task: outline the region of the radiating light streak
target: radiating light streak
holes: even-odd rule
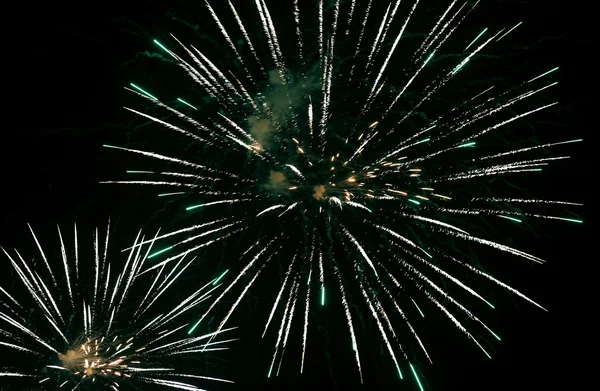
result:
[[[145,95],[149,97],[154,100],[158,100],[158,99],[141,88],[136,85],[132,83],[130,83],[131,86]]]
[[[468,50],[468,48],[474,44],[487,30],[488,29],[487,27],[470,43],[464,50],[464,51]]]
[[[520,25],[523,23],[521,22],[518,23],[518,24],[513,27],[508,31],[500,37],[498,39],[496,42],[500,41],[503,37],[507,35]]]

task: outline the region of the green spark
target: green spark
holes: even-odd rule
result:
[[[201,207],[205,204],[200,204],[198,205],[191,206],[186,208],[186,210],[190,210]]]
[[[213,285],[216,285],[228,271],[228,269],[220,275],[213,283]]]
[[[523,222],[519,219],[507,216],[499,215],[497,216],[499,217],[510,220],[520,223]]]
[[[464,144],[457,147],[457,148],[468,147],[476,145],[476,142],[470,142],[465,144]]]
[[[495,338],[499,341],[501,341],[501,339],[497,334],[490,330],[489,330]]]
[[[410,364],[410,367],[417,383],[418,384],[421,391],[424,391],[424,389],[421,383],[413,366],[412,363],[408,363]]]
[[[268,373],[268,378],[272,377],[271,376],[272,371],[273,367],[273,363],[272,363]]]
[[[178,101],[190,107],[195,110],[196,110],[198,109],[189,103],[180,98],[177,98]]]
[[[565,221],[580,223],[583,223],[583,221],[578,219],[562,218],[557,218],[557,219]]]
[[[474,43],[486,32],[488,28],[486,27],[470,44],[464,49],[465,51]]]
[[[127,170],[126,173],[134,174],[137,173],[148,173],[148,171],[131,170],[130,170]]]
[[[152,258],[153,257],[169,250],[173,248],[173,246],[169,246],[171,247],[168,247],[164,249],[158,251],[148,256],[148,258]]]
[[[323,286],[321,290],[321,305],[324,306],[325,302],[325,287]]]
[[[424,64],[425,65],[429,62],[434,55],[435,51],[431,53],[427,59]]]
[[[426,139],[416,142],[415,144],[418,144],[430,141],[430,138],[426,138]]]
[[[420,202],[417,201],[412,199],[407,200],[411,202],[412,202],[418,205],[420,205]]]
[[[155,40],[152,41],[156,44],[169,54],[174,58],[176,58],[176,56],[163,45],[155,39]]]
[[[159,100],[158,99],[141,88],[136,85],[132,83],[130,83],[131,86],[139,91],[145,95],[155,100]]]
[[[190,335],[200,323],[200,319],[197,323],[196,321],[196,325],[195,323],[194,326],[188,331],[188,335]]]
[[[451,73],[453,75],[455,74],[461,69],[469,62],[470,58],[467,58],[456,67]]]
[[[403,376],[400,368],[398,365],[399,364],[396,364],[397,370],[401,380],[403,380]]]

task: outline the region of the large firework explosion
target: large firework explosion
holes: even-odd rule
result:
[[[181,296],[181,301],[173,302],[172,285],[194,260],[182,259],[171,268],[162,267],[154,273],[146,274],[141,272],[153,245],[135,246],[145,239],[140,232],[134,242],[135,249],[115,256],[108,252],[108,231],[104,240],[95,232],[92,246],[80,247],[76,225],[69,237],[74,237],[73,248],[69,249],[66,245],[70,240],[59,228],[58,233],[62,260],[47,256],[32,229],[32,243],[39,251],[37,262],[29,261],[17,251],[2,250],[16,272],[16,285],[26,291],[26,295],[18,294],[20,289],[0,288],[1,300],[0,321],[2,325],[0,340],[0,350],[11,358],[11,367],[0,370],[0,376],[13,381],[14,389],[47,390],[109,389],[114,390],[161,388],[200,390],[195,384],[209,381],[232,382],[228,380],[193,372],[182,366],[193,357],[210,351],[226,349],[226,340],[207,342],[227,329],[199,336],[189,336],[185,331],[189,323],[179,322],[187,312],[207,300],[220,285],[216,279],[187,296]]]
[[[188,227],[156,237],[171,244],[150,255],[166,258],[151,268],[159,268],[209,246],[235,247],[239,256],[226,259],[228,286],[199,319],[199,324],[225,296],[234,302],[218,327],[222,329],[251,286],[280,272],[283,282],[272,290],[274,303],[265,324],[263,338],[277,318],[276,341],[267,376],[278,374],[292,329],[296,330],[302,347],[296,367],[303,373],[312,312],[334,299],[344,317],[351,351],[362,383],[361,351],[368,348],[356,338],[358,326],[372,321],[401,378],[408,374],[421,386],[414,363],[421,358],[432,361],[414,323],[427,307],[439,311],[489,358],[488,345],[501,338],[461,303],[470,298],[480,314],[494,305],[456,275],[491,282],[543,310],[536,302],[482,270],[476,255],[490,249],[541,264],[544,260],[496,240],[493,226],[538,218],[579,222],[577,218],[547,214],[546,208],[580,205],[571,202],[536,199],[496,178],[520,179],[568,156],[550,157],[535,155],[547,148],[582,140],[558,140],[537,144],[522,136],[500,136],[518,123],[547,111],[558,103],[542,96],[555,85],[556,68],[522,72],[518,82],[498,80],[493,73],[472,84],[465,70],[501,57],[502,45],[522,28],[522,22],[473,30],[467,21],[477,17],[479,2],[448,1],[435,15],[418,0],[379,3],[371,1],[291,2],[275,18],[264,0],[255,0],[250,8],[230,2],[206,6],[233,61],[209,58],[206,53],[171,36],[170,43],[155,41],[165,60],[177,65],[202,95],[162,100],[145,86],[133,83],[127,88],[143,102],[152,103],[158,114],[126,107],[130,111],[173,132],[160,137],[163,145],[180,136],[185,145],[180,154],[162,154],[160,144],[150,150],[108,146],[155,161],[157,169],[128,171],[140,179],[105,182],[171,188],[159,195],[184,204],[191,223]],[[410,33],[415,22],[429,26],[425,33]]]

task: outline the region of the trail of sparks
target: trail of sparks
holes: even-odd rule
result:
[[[91,383],[116,389],[124,382],[148,382],[176,389],[202,390],[195,385],[177,380],[183,378],[231,382],[225,379],[178,372],[172,368],[165,367],[165,363],[181,365],[169,358],[204,346],[203,340],[216,334],[212,333],[200,337],[190,338],[176,333],[186,325],[174,326],[173,320],[185,312],[194,309],[207,298],[206,286],[195,292],[169,313],[160,315],[152,320],[141,317],[181,275],[191,263],[175,266],[157,287],[154,282],[141,302],[132,322],[129,310],[120,310],[124,303],[134,304],[137,299],[131,297],[131,289],[140,276],[139,272],[153,245],[153,240],[143,254],[139,243],[145,240],[139,233],[123,265],[109,259],[108,248],[103,249],[97,227],[93,236],[91,261],[78,266],[86,271],[92,270],[90,280],[78,280],[72,264],[77,260],[70,257],[61,230],[57,226],[64,274],[52,274],[55,286],[48,288],[35,270],[37,265],[27,263],[15,249],[20,264],[6,250],[2,249],[34,303],[30,306],[20,304],[16,297],[1,289],[11,301],[1,301],[6,309],[0,311],[0,320],[10,332],[3,337],[9,337],[13,343],[0,341],[0,348],[9,351],[19,351],[29,355],[28,359],[15,362],[15,370],[0,371],[0,376],[23,377],[31,378],[35,385],[43,383],[50,389],[60,388],[68,384],[75,389]],[[35,242],[46,263],[50,264],[45,256],[40,242],[29,225]],[[120,271],[116,279],[110,280],[111,267]],[[119,329],[113,328],[116,317],[119,322]],[[171,341],[160,346],[156,343],[167,340]],[[65,302],[57,299],[61,297],[70,297]],[[8,311],[16,315],[19,319],[9,316]],[[104,245],[108,245],[109,229]],[[111,291],[110,301],[104,300]],[[75,249],[79,248],[76,235]],[[53,327],[48,329],[46,321]],[[204,297],[196,297],[204,292]],[[58,370],[48,372],[48,368]],[[156,282],[163,268],[156,277]]]

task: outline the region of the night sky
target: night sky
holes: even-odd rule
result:
[[[102,148],[102,144],[123,145],[131,140],[133,115],[121,109],[129,97],[123,87],[133,80],[143,80],[147,84],[165,82],[164,76],[151,79],[152,65],[144,69],[143,51],[157,52],[150,39],[164,37],[172,30],[182,34],[190,42],[203,49],[202,31],[197,34],[176,19],[207,27],[206,35],[216,31],[201,1],[173,1],[161,3],[139,0],[112,2],[35,5],[5,15],[8,21],[19,18],[18,28],[3,38],[12,42],[4,52],[5,99],[0,157],[2,164],[2,212],[0,244],[6,248],[31,249],[33,243],[26,223],[30,223],[47,245],[57,247],[54,225],[69,226],[76,221],[89,233],[94,226],[104,227],[110,214],[118,237],[114,246],[126,246],[145,223],[155,230],[160,224],[155,193],[146,189],[108,187],[98,181],[120,179],[127,168],[123,155]],[[435,365],[422,364],[422,376],[428,390],[512,390],[575,389],[572,370],[582,358],[579,343],[579,282],[581,270],[589,270],[590,257],[585,257],[590,223],[585,208],[573,209],[587,224],[552,222],[540,224],[526,237],[514,238],[514,245],[524,244],[528,251],[548,261],[540,266],[521,259],[497,270],[499,279],[521,290],[550,310],[546,313],[489,285],[485,288],[497,305],[496,315],[486,322],[503,337],[489,361],[447,321],[425,321],[419,326]],[[259,339],[273,299],[261,299],[261,288],[252,291],[230,323],[242,326],[236,336],[241,337],[214,367],[237,384],[232,386],[206,384],[207,389],[231,390],[244,389],[359,389],[354,359],[335,333],[347,333],[341,307],[332,305],[324,323],[332,325],[331,334],[315,330],[307,358],[307,374],[300,376],[298,356],[287,355],[279,379],[266,379],[274,338]],[[531,49],[532,63],[509,63],[513,70],[522,66],[542,70],[560,66],[559,87],[554,96],[560,103],[555,113],[535,124],[536,132],[557,132],[553,140],[583,138],[590,142],[592,130],[583,114],[582,83],[591,54],[586,48],[581,9],[576,12],[563,5],[533,0],[519,2],[529,33],[512,39],[537,43]],[[536,185],[536,194],[546,194],[544,198],[586,203],[590,181],[586,152],[590,146],[567,148],[572,160],[554,165]],[[382,347],[381,354],[363,358],[365,389],[418,389],[411,377],[400,382],[387,352]],[[213,270],[200,270],[183,283],[194,284],[214,277]],[[381,343],[375,327],[364,337],[375,346]],[[11,281],[4,271],[11,269],[2,255],[2,282]],[[219,48],[206,44],[207,53],[219,53]],[[506,17],[490,12],[490,18]],[[278,291],[278,282],[270,291]],[[252,315],[260,308],[260,317]]]

